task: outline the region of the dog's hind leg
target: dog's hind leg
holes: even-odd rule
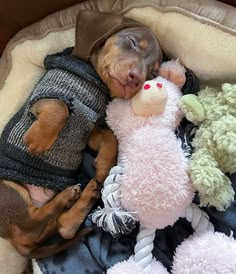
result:
[[[66,189],[57,195],[50,201],[41,207],[39,208],[35,207],[30,199],[30,196],[27,190],[22,186],[13,182],[5,181],[0,182],[0,189],[3,197],[2,197],[0,205],[0,212],[2,215],[0,219],[0,236],[9,240],[22,255],[26,256],[40,243],[57,231],[57,218],[65,209],[71,207],[79,197],[80,193],[80,189],[79,186],[73,186]]]
[[[94,206],[101,196],[101,190],[103,186],[103,183],[110,170],[116,163],[118,146],[116,138],[111,130],[107,128],[99,129],[101,128],[96,128],[92,133],[90,137],[89,144],[93,149],[99,151],[95,161],[96,167],[96,173],[95,178],[90,181],[81,194],[80,198],[74,205],[74,206],[64,213],[58,218],[58,229],[60,234],[65,238],[69,239],[73,238],[76,232],[79,228],[92,208]]]

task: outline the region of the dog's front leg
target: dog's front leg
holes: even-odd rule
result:
[[[92,133],[89,141],[89,145],[95,150],[98,150],[98,154],[95,161],[96,163],[96,173],[95,178],[90,181],[81,194],[80,198],[74,205],[74,206],[64,213],[58,218],[58,226],[59,232],[64,238],[68,239],[73,238],[76,232],[85,219],[89,212],[99,199],[101,196],[101,190],[103,186],[103,183],[111,168],[113,166],[116,164],[118,145],[117,140],[112,131],[109,128],[103,129],[96,128]]]
[[[106,178],[108,175],[111,168],[115,165],[117,160],[118,146],[118,142],[112,130],[108,128],[95,128],[92,132],[88,144],[91,148],[98,152],[97,156],[95,160],[96,173],[95,178],[97,182],[103,183]]]
[[[24,137],[24,141],[27,146],[27,149],[32,153],[42,153],[50,149],[53,145],[64,126],[69,113],[67,105],[59,99],[41,99],[32,106],[31,111],[37,118],[31,126],[26,133]]]

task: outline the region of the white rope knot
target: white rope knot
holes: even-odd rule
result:
[[[119,179],[123,172],[123,168],[119,166],[114,166],[110,171],[109,175],[106,179],[104,183],[104,187],[102,191],[102,199],[104,204],[104,208],[99,208],[93,213],[92,217],[92,221],[97,224],[97,226],[102,228],[106,231],[111,233],[114,238],[121,234],[128,234],[133,230],[137,223],[137,219],[134,213],[126,211],[122,206],[120,195],[120,184]]]

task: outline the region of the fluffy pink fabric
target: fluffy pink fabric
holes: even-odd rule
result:
[[[146,272],[134,261],[133,257],[130,257],[128,261],[126,261],[118,263],[112,267],[113,268],[108,269],[107,274],[144,274],[148,273]],[[151,264],[149,269],[148,274],[168,274],[168,272],[166,269],[160,262],[153,260]]]
[[[187,163],[180,145],[175,136],[174,131],[179,122],[181,115],[178,105],[178,100],[182,94],[176,86],[160,77],[156,80],[163,83],[167,89],[168,93],[168,100],[166,110],[159,116],[151,116],[147,118],[140,116],[134,114],[129,101],[119,100],[113,100],[108,108],[107,115],[107,119],[108,123],[118,137],[119,143],[119,151],[118,164],[124,167],[125,172],[120,181],[121,187],[120,186],[122,203],[126,209],[136,213],[142,225],[148,228],[157,228],[161,229],[169,225],[173,225],[190,203],[193,197],[193,190],[188,176]]]
[[[125,166],[125,172],[120,181],[121,185],[122,202],[126,209],[136,212],[140,221],[145,227],[161,229],[169,225],[173,225],[186,208],[191,202],[193,195],[192,189],[187,172],[187,162],[179,143],[177,143],[174,133],[168,129],[157,129],[148,125],[132,133],[120,149],[120,163]]]
[[[213,274],[231,274],[236,273],[236,240],[221,233],[207,232],[200,236],[195,235],[186,240],[177,248],[172,271],[173,274],[187,274],[191,273],[204,274],[208,273]]]

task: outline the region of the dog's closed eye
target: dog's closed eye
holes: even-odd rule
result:
[[[134,38],[130,36],[126,37],[129,39],[133,48],[136,49],[138,44],[135,38]]]

